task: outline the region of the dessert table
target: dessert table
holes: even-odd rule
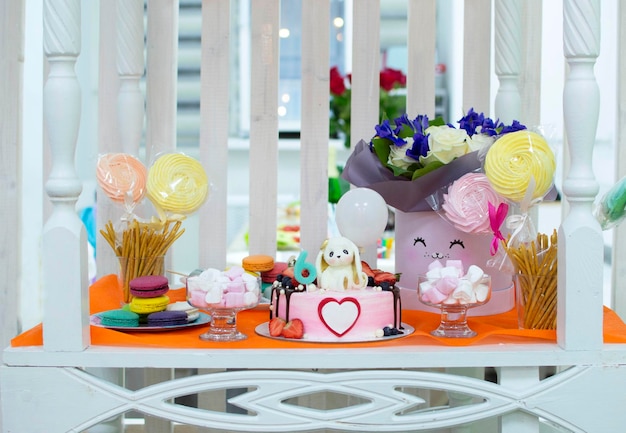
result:
[[[248,336],[248,340],[226,343],[204,341],[197,338],[209,324],[179,329],[175,328],[166,332],[152,332],[111,329],[92,325],[90,329],[92,346],[132,347],[137,348],[242,350],[265,349],[269,352],[274,349],[305,349],[322,348],[328,353],[338,350],[353,349],[375,349],[384,346],[385,352],[425,345],[429,348],[458,347],[497,346],[504,352],[508,348],[515,351],[515,345],[554,345],[556,341],[556,330],[531,330],[518,328],[516,309],[499,314],[469,318],[471,328],[476,330],[478,335],[470,338],[444,338],[432,336],[429,332],[439,325],[440,315],[428,312],[413,310],[403,310],[403,323],[409,324],[416,330],[403,338],[391,339],[380,338],[365,342],[334,343],[308,342],[304,340],[288,340],[280,338],[269,338],[254,331],[258,326],[269,320],[268,304],[263,304],[254,309],[241,312],[238,327]],[[90,288],[90,314],[95,314],[106,310],[118,308],[123,302],[116,275],[108,275],[95,282]],[[626,326],[613,310],[604,307],[604,343],[626,343]],[[11,344],[13,348],[44,345],[41,324],[13,338]],[[168,293],[171,302],[181,301],[185,300],[185,289],[173,287]]]

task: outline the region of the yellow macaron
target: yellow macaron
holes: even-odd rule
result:
[[[139,314],[149,314],[165,310],[170,301],[168,295],[156,296],[158,297],[144,298],[134,297],[131,302],[129,306],[130,311]]]

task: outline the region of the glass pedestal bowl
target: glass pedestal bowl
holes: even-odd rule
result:
[[[440,309],[441,313],[440,323],[437,329],[430,331],[432,335],[440,337],[457,338],[467,338],[475,336],[476,332],[470,329],[467,323],[467,309],[482,305],[488,302],[491,296],[491,277],[485,274],[476,281],[470,281],[467,277],[455,278],[428,277],[427,275],[418,275],[418,298],[423,304]]]
[[[237,329],[237,316],[240,311],[253,308],[259,304],[261,295],[261,278],[246,273],[242,277],[227,282],[223,277],[216,281],[203,277],[204,274],[195,275],[191,274],[186,280],[186,288],[187,302],[191,305],[207,312],[211,317],[209,329],[198,337],[206,341],[219,341],[224,342],[244,340],[248,337]]]

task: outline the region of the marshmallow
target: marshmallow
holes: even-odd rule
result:
[[[443,266],[439,260],[435,260],[428,265],[428,270],[439,269],[443,267]]]
[[[464,304],[471,303],[473,298],[475,299],[474,293],[473,291],[473,287],[470,281],[465,279],[460,279],[458,285],[452,294],[453,298],[458,300],[459,302]]]
[[[479,267],[475,265],[470,265],[466,274],[465,277],[474,285],[480,281],[483,277],[484,273],[482,269]]]
[[[256,305],[258,301],[258,295],[251,291],[247,291],[249,292],[244,293],[243,298],[244,304],[245,306],[249,306]]]
[[[449,259],[446,262],[446,267],[453,267],[458,269],[459,273],[459,275],[462,275],[463,273],[463,264],[461,260],[457,260]]]
[[[222,273],[218,270],[213,268],[210,268],[204,271],[198,276],[200,280],[207,281],[216,281],[217,279],[221,274]]]
[[[449,276],[444,276],[435,283],[436,288],[443,294],[448,295],[455,291],[455,289],[459,283],[459,279],[455,277]]]
[[[208,304],[218,304],[221,302],[222,296],[222,290],[214,286],[213,290],[208,291],[205,296],[205,302]]]
[[[426,277],[429,279],[436,279],[441,277],[441,270],[444,268],[442,267],[436,267],[432,269],[431,269],[426,273]]]
[[[227,270],[223,272],[223,275],[227,276],[229,279],[233,280],[237,277],[241,276],[245,271],[242,267],[238,266],[233,266]]]
[[[441,277],[452,277],[456,278],[461,277],[462,273],[458,268],[454,266],[449,266],[451,267],[445,267],[441,268],[440,273]]]
[[[482,302],[486,301],[489,295],[489,286],[486,284],[479,284],[475,287],[474,291],[476,298],[478,302]]]
[[[246,305],[244,301],[244,293],[225,293],[222,298],[224,302],[224,307],[231,308],[242,307]]]

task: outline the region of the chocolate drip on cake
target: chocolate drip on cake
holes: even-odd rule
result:
[[[271,300],[275,299],[274,308],[270,310],[270,320],[274,317],[278,317],[279,306],[280,302],[280,295],[283,294],[285,295],[286,308],[285,309],[285,316],[284,320],[289,322],[290,299],[292,294],[299,292],[296,287],[291,286],[291,282],[289,277],[283,277],[282,275],[278,275],[276,282],[273,285],[271,291]],[[290,280],[283,283],[283,278]],[[286,282],[286,285],[282,284]]]

